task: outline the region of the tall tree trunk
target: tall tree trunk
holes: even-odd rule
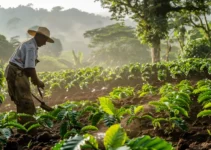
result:
[[[151,52],[152,63],[160,62],[160,40],[161,39],[157,38],[153,41],[152,45]]]
[[[167,45],[166,54],[166,61],[169,61],[169,54],[171,50],[172,47],[171,46],[169,43],[168,39],[167,41]]]

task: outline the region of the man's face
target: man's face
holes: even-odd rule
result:
[[[46,45],[46,43],[48,39],[49,38],[41,34],[37,33],[35,36],[36,42],[37,42],[37,46],[40,47],[44,45]]]

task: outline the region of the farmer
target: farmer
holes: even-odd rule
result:
[[[47,42],[54,43],[54,42],[50,37],[50,31],[45,27],[39,27],[37,31],[33,30],[28,30],[28,33],[34,37],[30,39],[29,40],[22,43],[19,46],[15,51],[11,58],[10,57],[9,63],[5,71],[5,75],[7,82],[8,88],[8,92],[11,99],[16,105],[17,109],[17,113],[24,113],[32,115],[34,115],[36,111],[34,103],[32,99],[32,95],[31,94],[29,78],[31,78],[31,82],[35,85],[41,88],[44,88],[44,83],[38,78],[35,67],[38,61],[38,47],[40,47],[47,44],[45,43]],[[17,121],[21,124],[25,124],[25,123],[30,121],[34,121],[34,117],[19,117]]]

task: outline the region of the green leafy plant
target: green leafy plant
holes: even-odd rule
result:
[[[152,95],[158,94],[157,93],[157,88],[152,86],[153,85],[151,85],[147,83],[145,84],[143,84],[142,89],[137,92],[137,95],[138,93],[139,97],[142,97],[149,94]]]
[[[115,108],[112,102],[109,98],[105,97],[99,97],[100,105],[101,109],[106,113],[105,117],[105,121],[108,123],[105,123],[109,126],[116,122],[116,119],[119,124],[121,120],[121,119],[123,116],[124,115],[128,113],[128,110],[124,108],[120,108],[120,109]]]
[[[109,93],[109,96],[113,99],[118,99],[118,100],[126,98],[132,96],[134,96],[134,88],[132,87],[117,87],[115,88],[114,88],[112,92]]]
[[[191,91],[192,89],[188,82],[183,81],[181,82],[175,86],[171,85],[172,84],[167,84],[161,87],[160,90],[161,97],[159,101],[153,101],[149,102],[149,105],[151,105],[155,107],[157,112],[158,112],[162,113],[162,117],[158,118],[148,117],[152,122],[152,123],[155,128],[159,127],[160,129],[161,125],[160,122],[166,122],[168,125],[168,129],[165,130],[168,132],[172,131],[175,127],[178,127],[183,130],[187,130],[187,126],[184,120],[183,121],[183,117],[189,117],[190,106],[192,103],[190,96],[191,92],[190,92],[187,94],[183,92],[185,88],[185,91]],[[178,88],[178,91],[175,90]]]
[[[144,136],[131,139],[128,138],[126,133],[122,127],[118,124],[113,124],[106,132],[103,141],[105,149],[108,150],[116,149],[121,150],[119,149],[129,150],[133,150],[146,149],[169,150],[173,150],[173,148],[171,144],[162,139],[158,137],[152,138],[150,136],[146,135]],[[80,149],[80,147],[83,149],[88,149],[99,150],[98,145],[96,138],[91,135],[87,134],[83,135],[76,135],[75,137],[71,137],[67,140],[63,140],[56,144],[53,148],[53,150],[66,149]]]
[[[197,101],[202,105],[204,110],[200,111],[197,115],[197,117],[201,117],[210,116],[211,114],[211,110],[209,109],[211,106],[211,91],[210,93],[211,85],[211,81],[206,79],[205,80],[201,80],[197,82],[197,87],[193,92],[194,94],[198,96]]]

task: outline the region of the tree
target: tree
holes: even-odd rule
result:
[[[13,45],[8,41],[7,40],[5,36],[1,35],[0,36],[0,51],[1,55],[0,56],[0,60],[2,60],[4,62],[8,61],[8,60],[12,54],[14,50]]]
[[[204,0],[198,3],[195,3],[195,5],[202,6],[204,6],[204,9],[197,9],[193,11],[183,10],[182,12],[178,12],[170,13],[169,16],[169,23],[171,27],[174,31],[174,36],[177,40],[179,42],[180,48],[179,56],[188,55],[186,54],[193,50],[189,49],[190,48],[194,46],[186,46],[189,45],[193,45],[194,41],[198,40],[198,38],[202,38],[206,39],[211,46],[211,24],[209,23],[208,16],[211,12],[210,8],[208,7],[211,3],[210,1],[204,1]],[[201,48],[199,48],[198,51],[199,53]],[[196,49],[192,51],[194,51],[197,49],[193,48]],[[188,50],[188,52],[185,51]]]
[[[193,12],[199,10],[208,10],[209,8],[210,0],[185,0],[187,1],[181,0],[95,0],[101,2],[103,7],[109,8],[110,12],[112,12],[112,18],[115,19],[121,19],[128,15],[137,23],[137,34],[141,41],[141,42],[149,44],[151,48],[152,63],[160,61],[160,44],[162,39],[165,39],[166,35],[168,35],[168,32],[170,29],[168,25],[169,14],[171,13],[178,12],[183,13],[184,11],[189,12]]]
[[[51,11],[54,12],[59,12],[63,10],[64,8],[60,6],[55,6],[57,7],[53,7]]]
[[[19,36],[15,36],[10,38],[10,42],[13,46],[14,48],[18,47],[18,46],[21,42],[19,40],[20,37]]]
[[[9,21],[7,23],[7,27],[9,30],[16,29],[18,24],[21,20],[20,18],[16,17],[9,19]]]
[[[86,38],[90,38],[90,42],[89,47],[93,48],[92,56],[96,63],[102,62],[106,62],[106,64],[115,65],[121,65],[126,63],[139,62],[143,62],[141,63],[147,62],[150,60],[150,56],[148,50],[147,52],[148,46],[146,45],[141,44],[135,34],[135,30],[134,28],[117,23],[117,24],[110,25],[102,28],[98,28],[96,29],[90,30],[84,33],[84,37]]]

